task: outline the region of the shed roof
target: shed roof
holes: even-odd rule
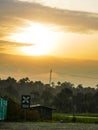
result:
[[[40,107],[47,108],[52,110],[56,110],[55,109],[50,107],[39,104],[34,104],[36,105],[30,105],[30,108],[35,108]]]

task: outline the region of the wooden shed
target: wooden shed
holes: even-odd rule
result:
[[[34,110],[37,110],[40,116],[40,119],[43,120],[52,120],[52,112],[54,109],[49,107],[38,104],[36,105],[30,105],[30,108]]]

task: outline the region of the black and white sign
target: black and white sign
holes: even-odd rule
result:
[[[30,99],[31,99],[30,95],[22,95],[21,102],[21,104],[22,108],[26,109],[30,108]]]

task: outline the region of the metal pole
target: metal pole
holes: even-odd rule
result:
[[[50,77],[49,84],[51,85],[52,73],[52,68],[50,71]]]
[[[27,109],[25,109],[24,112],[24,121],[28,120],[27,119]]]

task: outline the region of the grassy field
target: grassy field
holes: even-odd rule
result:
[[[98,130],[98,125],[96,124],[90,124],[76,123],[33,123],[35,122],[29,123],[30,122],[26,123],[28,122],[24,123],[10,123],[12,122],[8,123],[1,123],[0,121],[0,130]]]
[[[66,123],[73,123],[71,122],[77,123],[75,122],[80,123],[94,123],[98,124],[98,114],[75,114],[74,116],[71,114],[64,114],[54,113],[53,116],[53,120],[57,122],[57,121],[61,122],[59,121]]]

